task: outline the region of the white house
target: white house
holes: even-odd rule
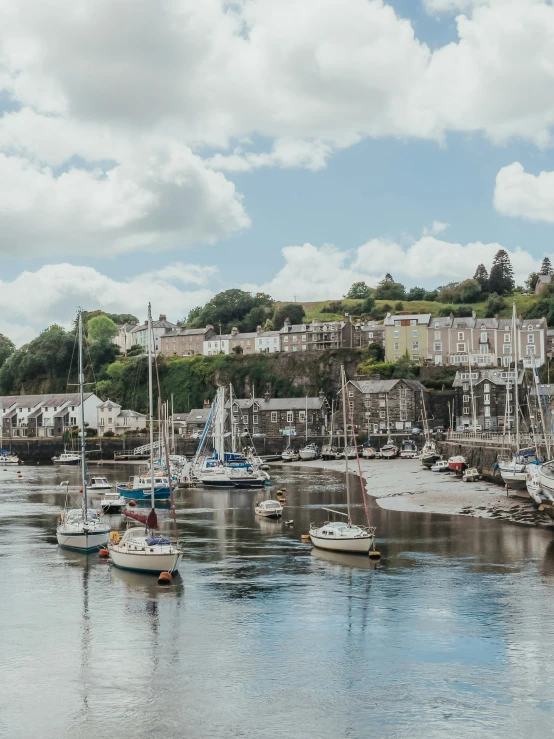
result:
[[[135,342],[135,336],[132,332],[137,326],[137,322],[126,323],[118,326],[118,335],[113,338],[112,341],[120,349],[121,353],[126,354],[127,352]]]
[[[146,415],[130,410],[122,410],[122,406],[109,399],[97,406],[97,426],[98,436],[103,436],[108,432],[113,432],[116,436],[128,431],[138,431],[146,428]]]
[[[5,396],[0,397],[0,413],[3,438],[24,437],[39,438],[61,436],[64,431],[80,424],[80,393],[65,393],[61,394],[29,395]],[[84,408],[85,424],[95,429],[97,418],[96,409],[101,400],[93,393],[85,393],[84,400]]]
[[[203,342],[203,354],[208,356],[212,355],[216,355],[221,353],[225,354],[229,354],[230,351],[229,346],[231,338],[231,335],[216,335]]]
[[[177,325],[167,321],[166,315],[160,314],[159,319],[152,322],[152,330],[154,346],[154,353],[157,354],[161,352],[161,337],[173,330],[178,328]],[[135,326],[131,331],[131,343],[140,345],[146,353],[148,350],[148,324],[145,322],[139,326]]]
[[[271,353],[280,351],[280,331],[263,331],[259,330],[255,338],[255,351],[260,352]]]

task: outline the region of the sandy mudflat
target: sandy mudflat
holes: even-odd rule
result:
[[[423,512],[465,515],[488,518],[496,518],[528,525],[551,526],[554,522],[546,514],[539,512],[529,497],[517,497],[513,491],[508,497],[502,487],[486,482],[466,483],[453,473],[434,473],[422,467],[419,460],[409,460],[397,458],[392,460],[360,460],[361,471],[365,480],[368,494],[376,499],[377,504],[384,509],[411,512]],[[337,471],[344,471],[344,460],[332,461],[315,460],[311,462],[297,462],[290,465],[306,467],[310,466]],[[357,460],[349,460],[349,470],[357,472]],[[527,495],[521,490],[520,495]]]

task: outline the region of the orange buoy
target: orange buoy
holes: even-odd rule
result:
[[[83,489],[82,486],[79,490],[79,493],[83,494],[81,493],[83,493]]]
[[[132,506],[136,506],[136,501],[134,499],[130,499],[132,500],[129,500],[129,505]]]
[[[309,534],[302,534],[301,536],[301,540],[304,541],[310,540],[310,538]]]
[[[171,584],[172,580],[172,576],[171,573],[167,572],[161,572],[158,578],[158,584],[162,584],[165,585]]]
[[[99,551],[99,555],[101,558],[105,558],[109,557],[109,550],[105,548],[101,548]]]

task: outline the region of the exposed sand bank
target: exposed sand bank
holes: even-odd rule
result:
[[[522,524],[540,526],[554,526],[554,521],[542,512],[538,511],[533,502],[522,490],[518,496],[513,490],[508,497],[502,487],[486,482],[465,483],[455,473],[434,473],[422,467],[420,461],[396,458],[392,460],[360,460],[361,471],[366,483],[366,490],[383,509],[411,512],[424,512],[500,519]],[[331,461],[316,460],[308,462],[286,463],[300,467],[316,467],[340,472],[344,470],[344,460]],[[350,472],[357,473],[357,460],[349,460]]]

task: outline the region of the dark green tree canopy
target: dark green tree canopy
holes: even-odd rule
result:
[[[548,256],[545,256],[542,262],[540,273],[542,275],[553,275],[554,271],[552,267],[551,261]]]
[[[305,316],[305,311],[303,306],[298,303],[292,303],[283,305],[276,309],[273,318],[273,324],[274,330],[280,330],[283,326],[286,318],[290,318],[291,324],[298,324],[302,323]]]
[[[509,294],[514,291],[515,284],[512,266],[508,254],[504,249],[500,249],[495,256],[492,265],[489,278],[489,292],[501,295]]]
[[[412,287],[406,294],[405,299],[408,301],[419,301],[426,300],[426,294],[427,294],[425,289],[421,287]]]
[[[404,284],[394,282],[391,275],[387,273],[384,279],[380,281],[374,292],[374,298],[377,300],[402,300],[406,297]]]
[[[488,291],[489,277],[487,270],[483,264],[479,264],[473,277],[478,283],[482,292],[484,293]]]
[[[525,282],[527,289],[532,292],[534,291],[539,278],[539,273],[535,272],[531,272]]]
[[[4,363],[9,356],[15,351],[15,347],[12,341],[7,337],[0,333],[0,369]]]
[[[269,295],[262,293],[253,294],[239,289],[230,289],[217,294],[201,309],[197,308],[193,309],[187,319],[187,325],[192,328],[200,328],[211,324],[218,333],[221,327],[222,333],[229,333],[233,327],[237,327],[240,331],[254,331],[258,325],[264,325],[265,321],[272,316],[274,308],[274,302]]]
[[[369,286],[363,281],[357,281],[359,282],[354,282],[345,296],[345,298],[354,299],[364,299],[368,297],[371,293]]]
[[[485,306],[486,312],[486,317],[493,317],[502,311],[506,306],[506,301],[502,297],[495,293],[491,293],[488,298]]]

